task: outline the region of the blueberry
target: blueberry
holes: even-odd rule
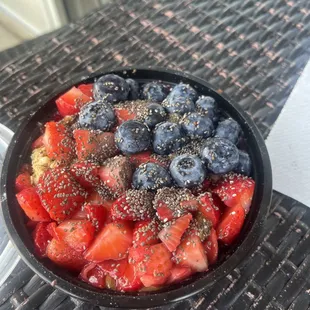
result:
[[[230,118],[220,121],[216,129],[214,137],[224,138],[230,141],[235,144],[238,142],[238,138],[241,131],[240,125],[234,120]]]
[[[133,120],[129,120],[121,124],[117,129],[115,135],[115,141],[118,148],[125,154],[134,154],[146,150],[150,147],[151,141],[151,133],[146,125],[138,121]]]
[[[219,174],[226,173],[233,170],[238,165],[239,159],[239,153],[237,147],[230,141],[226,139],[220,138],[208,138],[202,147],[201,152],[201,157],[203,161],[207,168],[215,174]]]
[[[99,129],[105,131],[109,131],[113,126],[116,120],[113,108],[109,103],[101,101],[97,101],[88,104],[82,108],[79,114],[79,122],[80,126],[92,129]]]
[[[186,154],[175,157],[170,164],[170,172],[174,180],[178,186],[182,187],[191,188],[200,185],[204,181],[206,177],[206,173],[205,168],[202,162],[198,156],[188,155],[190,154]]]
[[[174,87],[163,103],[164,108],[170,113],[184,114],[190,112],[195,111],[195,106],[194,102],[197,98],[197,94],[195,90],[190,86],[186,84],[180,83]]]
[[[145,84],[143,87],[143,98],[152,101],[157,102],[161,102],[166,98],[167,94],[165,86],[161,83],[157,82],[152,82]]]
[[[169,154],[181,148],[185,144],[187,140],[184,132],[181,125],[174,123],[168,122],[164,122],[157,125],[154,130],[153,142],[153,146],[155,153],[162,155]]]
[[[200,138],[207,138],[211,136],[213,132],[214,128],[212,120],[206,114],[198,112],[194,112],[184,116],[182,120],[182,124],[183,128],[188,135],[193,139]]]
[[[108,74],[99,78],[94,84],[93,89],[93,93],[94,97],[96,100],[103,99],[111,103],[118,103],[116,102],[127,100],[129,92],[129,86],[123,78],[114,74]]]
[[[239,150],[239,160],[238,164],[234,170],[236,172],[244,175],[249,176],[251,172],[251,161],[248,153],[247,153],[243,151]]]
[[[127,80],[126,78],[126,82],[129,86],[129,90],[128,99],[131,100],[135,100],[139,99],[139,86],[138,82],[132,79],[128,78]]]
[[[153,163],[147,163],[139,166],[136,170],[133,175],[133,188],[137,189],[156,190],[163,187],[170,187],[172,183],[171,177],[168,171],[163,167],[157,164]]]
[[[144,120],[144,121],[150,128],[154,128],[156,124],[157,124],[164,121],[166,119],[167,115],[166,111],[165,110],[160,104],[156,103],[151,103],[147,105],[147,114]]]
[[[205,113],[207,113],[210,118],[215,122],[218,121],[218,108],[215,99],[209,96],[200,96],[196,102],[197,109],[204,112]]]

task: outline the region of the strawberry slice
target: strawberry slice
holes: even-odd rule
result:
[[[83,257],[80,252],[76,251],[72,248],[68,246],[65,242],[61,241],[59,241],[54,238],[50,242],[47,247],[46,253],[48,258],[58,265],[69,270],[78,271],[80,271],[84,266],[87,263]]]
[[[72,220],[88,220],[88,215],[84,207],[84,204],[83,206],[79,208],[74,212],[70,218]]]
[[[104,165],[99,169],[99,177],[103,182],[105,186],[111,190],[116,198],[123,194],[125,191],[131,187],[132,173],[133,173],[131,164],[127,157],[123,156],[116,156],[105,161]]]
[[[87,218],[89,219],[92,224],[96,229],[98,231],[103,227],[107,219],[108,215],[108,208],[107,208],[102,205],[95,205],[87,204],[83,206],[86,213]]]
[[[28,188],[24,189],[16,195],[17,200],[19,204],[25,213],[32,221],[39,222],[47,222],[51,221],[51,217],[42,205],[38,194],[37,193],[35,188],[31,187],[32,188]]]
[[[15,186],[16,192],[19,192],[23,190],[24,189],[32,187],[31,178],[30,173],[28,172],[24,172],[20,174],[19,174],[16,179],[15,182]]]
[[[75,87],[72,87],[71,89],[57,99],[56,98],[56,102],[57,108],[61,116],[73,115],[79,112],[82,106],[84,106],[84,105],[92,100],[91,96],[88,96],[82,92],[82,90]]]
[[[39,136],[31,145],[31,148],[32,150],[40,147],[44,146],[44,135]]]
[[[203,243],[203,245],[205,249],[209,264],[211,265],[215,263],[217,261],[218,255],[218,243],[216,231],[212,228],[211,227],[210,235],[207,240]]]
[[[133,232],[131,226],[128,222],[122,221],[118,221],[106,225],[99,233],[90,247],[85,253],[85,257],[88,261],[99,262],[112,259],[119,260],[126,257],[128,250],[132,243],[133,236]]]
[[[58,241],[60,241],[60,236],[58,234],[57,229],[56,231],[57,226],[56,222],[50,222],[52,223],[48,223],[48,226],[47,224],[46,229],[50,235]]]
[[[207,192],[203,194],[202,194],[198,197],[200,204],[200,206],[199,211],[203,214],[206,219],[210,220],[214,228],[218,224],[221,214],[221,213],[220,209],[216,206],[214,205],[212,197],[212,194],[208,192]]]
[[[229,245],[233,243],[235,241],[239,234],[242,228],[245,218],[245,212],[244,208],[240,205],[236,205],[236,206],[228,208],[227,209],[223,215],[219,224],[218,225],[216,232],[217,230],[217,235],[219,240],[221,240],[224,244]]]
[[[65,125],[55,122],[47,122],[45,125],[45,131],[43,139],[44,144],[48,157],[54,160],[57,160],[61,162],[66,163],[70,162],[74,156],[74,142],[68,129]]]
[[[89,160],[97,162],[103,161],[120,153],[115,144],[114,138],[114,134],[109,132],[92,131],[88,130],[81,129],[77,129],[73,131],[73,135],[76,142],[76,150],[77,156],[80,161]]]
[[[136,270],[137,268],[136,266],[131,264],[127,264],[126,268],[123,275],[117,280],[116,284],[116,288],[121,291],[136,291],[142,288],[144,286],[143,285],[140,279]]]
[[[178,283],[189,277],[192,273],[192,272],[191,268],[187,267],[184,267],[176,265],[171,269],[171,274],[167,282],[167,284]]]
[[[162,229],[158,235],[158,236],[168,249],[171,252],[175,251],[181,241],[181,238],[186,230],[189,226],[192,217],[191,213],[181,217],[175,220],[170,223],[164,228]]]
[[[218,183],[213,190],[214,193],[217,194],[227,207],[233,207],[239,205],[245,209],[245,213],[247,214],[250,208],[255,187],[255,183],[254,180],[248,177],[237,174],[232,173],[227,175],[220,181]]]
[[[129,220],[134,221],[140,220],[151,219],[154,212],[152,201],[153,203],[154,194],[145,190],[127,190],[122,196],[115,201],[113,205],[111,210],[111,214],[113,219]]]
[[[125,259],[114,261],[116,260],[107,260],[103,262],[97,264],[100,269],[104,272],[104,274],[108,275],[114,279],[116,280],[122,276],[123,276],[125,271],[128,264],[127,258],[123,258]]]
[[[91,191],[86,200],[87,205],[88,204],[95,205],[102,205],[107,201],[96,191]]]
[[[78,89],[84,94],[92,99],[93,97],[93,84],[82,84],[78,86]]]
[[[175,217],[173,211],[164,203],[162,202],[161,201],[156,209],[157,216],[161,221],[165,222],[170,221]]]
[[[137,117],[136,113],[133,112],[128,109],[119,107],[115,107],[114,110],[117,121],[117,124],[118,126],[122,124],[122,123],[126,121],[135,119]]]
[[[93,163],[89,162],[79,162],[72,165],[71,164],[70,171],[71,173],[78,183],[82,185],[82,187],[87,188],[92,188],[100,186],[101,184],[100,178],[98,176],[99,166]]]
[[[80,271],[79,277],[81,280],[93,286],[100,288],[105,288],[106,286],[106,277],[104,273],[99,266],[98,266],[94,263],[90,263],[86,265],[85,265],[81,272]]]
[[[133,234],[133,245],[134,247],[141,246],[151,245],[159,243],[160,241],[158,237],[159,230],[158,223],[154,219],[152,220],[148,220],[136,222],[134,227]]]
[[[88,248],[94,237],[95,229],[91,222],[84,220],[67,220],[58,225],[56,232],[61,240],[68,244],[72,248],[79,252],[81,252]]]
[[[62,221],[70,217],[71,214],[80,207],[81,207],[84,202],[87,195],[85,191],[75,180],[68,170],[61,168],[54,168],[46,171],[40,178],[38,184],[38,193],[43,206],[48,212],[53,220],[58,221]]]
[[[33,237],[35,249],[35,253],[39,256],[41,257],[45,257],[46,255],[46,251],[48,244],[52,238],[47,229],[47,227],[49,224],[50,223],[43,222],[39,222],[36,226],[36,227],[32,235]]]
[[[191,268],[195,272],[202,272],[208,270],[208,262],[203,245],[202,244],[199,237],[194,235],[195,236],[188,236],[185,238],[183,240],[176,250],[174,258],[177,265],[183,266]]]
[[[128,157],[130,161],[135,168],[139,167],[142,164],[150,163],[154,163],[164,166],[162,167],[167,167],[168,165],[168,161],[163,158],[159,157],[158,155],[154,154],[150,151],[144,151],[144,152],[133,154]]]
[[[195,235],[199,237],[201,241],[202,242],[203,242],[209,237],[211,228],[212,228],[212,223],[210,220],[206,219],[204,215],[199,211],[198,210],[190,224],[190,225],[185,234],[188,235]]]

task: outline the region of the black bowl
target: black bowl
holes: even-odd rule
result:
[[[139,308],[158,306],[183,299],[198,293],[213,285],[238,265],[250,252],[256,242],[268,213],[272,189],[272,176],[269,158],[264,141],[253,121],[242,110],[237,104],[233,104],[224,96],[217,93],[204,81],[186,74],[170,70],[153,68],[125,68],[111,72],[127,78],[132,78],[141,83],[154,80],[161,80],[172,85],[181,82],[188,83],[197,90],[200,94],[214,97],[223,111],[240,123],[244,133],[244,137],[253,165],[252,177],[257,181],[251,209],[247,216],[246,221],[239,238],[233,245],[221,253],[218,263],[205,273],[196,274],[182,283],[165,287],[157,291],[147,292],[123,293],[106,289],[100,290],[80,281],[75,277],[46,259],[41,260],[34,256],[32,239],[25,225],[25,217],[16,200],[14,186],[15,178],[21,166],[29,158],[31,142],[40,135],[40,128],[44,122],[48,121],[56,111],[54,99],[74,85],[90,82],[108,72],[96,74],[73,81],[65,85],[55,93],[51,97],[39,110],[28,118],[15,134],[7,151],[3,167],[1,181],[2,197],[2,213],[8,233],[12,241],[18,249],[21,256],[31,269],[49,283],[53,282],[55,286],[70,295],[95,304],[108,307]]]

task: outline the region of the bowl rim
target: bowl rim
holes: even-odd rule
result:
[[[65,279],[55,274],[41,263],[28,249],[19,235],[11,220],[11,216],[9,210],[8,200],[2,194],[1,199],[2,203],[1,214],[4,219],[7,232],[22,258],[32,270],[47,282],[58,288],[73,297],[99,305],[111,307],[138,308],[161,306],[165,304],[182,300],[203,291],[225,276],[239,264],[249,253],[256,243],[266,217],[269,211],[272,189],[272,176],[270,160],[264,140],[254,122],[242,109],[239,105],[235,103],[224,93],[219,93],[208,83],[202,79],[191,75],[187,73],[155,66],[145,67],[140,67],[122,67],[98,72],[71,80],[50,95],[34,113],[21,124],[15,133],[7,150],[3,165],[1,180],[1,188],[6,196],[7,184],[7,170],[18,138],[26,126],[36,114],[40,113],[51,99],[62,93],[72,86],[80,84],[90,79],[94,79],[108,73],[112,73],[144,71],[152,71],[161,74],[166,74],[175,75],[180,79],[188,79],[209,89],[225,100],[239,115],[250,128],[255,141],[259,147],[261,160],[263,164],[264,177],[261,204],[256,217],[252,226],[242,242],[236,249],[232,255],[212,272],[190,284],[185,285],[172,291],[147,293],[142,295],[133,295],[118,293],[107,294],[99,291],[95,292],[82,287],[76,286]]]

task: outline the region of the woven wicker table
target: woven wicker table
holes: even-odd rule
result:
[[[306,0],[295,1],[283,0],[265,0],[260,2],[253,0],[182,0],[178,1],[158,0],[129,0],[125,1],[117,0],[76,23],[7,51],[0,53],[0,122],[13,130],[46,99],[51,91],[72,78],[87,75],[98,70],[124,66],[163,66],[189,72],[208,81],[220,92],[224,92],[243,107],[253,118],[266,138],[305,65],[309,59],[310,49],[310,2]],[[308,276],[310,269],[310,209],[294,200],[274,191],[270,214],[260,239],[259,245],[254,252],[224,279],[202,294],[162,308],[167,309],[310,309],[310,281]],[[21,261],[5,284],[0,289],[0,309],[100,309],[72,298],[48,285]]]

